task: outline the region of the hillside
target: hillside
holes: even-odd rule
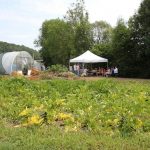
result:
[[[27,51],[28,52],[33,56],[34,53],[34,58],[37,59],[41,59],[39,52],[35,50],[22,45],[23,46],[18,45],[5,42],[0,41],[0,53],[10,52],[15,51]]]

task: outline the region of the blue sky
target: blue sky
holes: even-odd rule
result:
[[[2,41],[16,44],[20,45],[24,45],[35,49],[34,44],[33,45],[34,40],[38,38],[39,34],[39,30],[41,26],[43,21],[47,19],[63,18],[63,17],[70,6],[75,0],[0,0],[0,41]],[[113,26],[115,26],[118,19],[118,18],[122,17],[123,18],[127,21],[129,18],[131,16],[136,12],[139,7],[142,0],[85,0],[85,3],[86,9],[89,13],[89,18],[90,22],[98,21],[102,20],[106,21],[112,25]]]

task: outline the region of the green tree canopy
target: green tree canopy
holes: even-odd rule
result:
[[[110,64],[111,64],[112,56],[112,52],[111,54],[112,49],[111,46],[112,34],[112,30],[113,30],[111,26],[107,22],[103,21],[96,21],[96,22],[92,24],[92,29],[93,41],[94,41],[93,43],[92,50],[95,54],[105,57],[110,60]]]
[[[126,77],[150,77],[150,66],[149,68],[150,60],[150,13],[150,0],[143,0],[139,9],[137,13],[129,20],[128,24],[122,19],[119,20],[116,27],[112,28],[107,22],[101,21],[97,21],[90,25],[89,19],[89,15],[85,8],[84,0],[77,0],[75,4],[74,2],[71,7],[67,12],[63,20],[57,19],[46,21],[42,24],[41,33],[37,42],[38,45],[41,46],[41,53],[46,64],[47,65],[58,64],[58,63],[62,64],[67,65],[69,59],[74,57],[86,51],[87,50],[91,50],[98,55],[100,55],[109,59],[109,63],[114,66],[115,65],[119,67],[119,75]]]
[[[148,0],[144,0],[141,4],[140,9],[139,7],[138,13],[133,16],[129,21],[129,27],[131,34],[131,38],[130,38],[132,42],[132,50],[134,50],[135,59],[134,60],[137,72],[137,76],[142,77],[150,78],[150,66],[149,68],[150,60],[150,18],[150,1]]]
[[[133,67],[135,62],[134,61],[134,51],[132,49],[132,44],[130,38],[131,38],[130,33],[130,31],[127,25],[124,21],[123,19],[119,19],[116,27],[115,27],[113,31],[112,42],[112,46],[113,60],[112,60],[114,65],[117,65],[119,68],[121,77],[122,76],[132,76],[134,71],[135,71]]]
[[[72,4],[72,8],[68,10],[64,18],[65,18],[66,22],[70,25],[73,30],[74,42],[75,51],[74,56],[78,55],[90,49],[92,45],[93,40],[92,37],[91,30],[91,26],[88,20],[88,13],[85,9],[84,2],[83,0],[77,0],[77,2]]]
[[[74,48],[72,42],[73,42],[72,37],[72,32],[70,26],[64,21],[59,19],[55,19],[53,20],[45,21],[42,26],[41,31],[41,35],[39,39],[39,43],[42,47],[41,51],[40,51],[42,56],[44,60],[46,65],[59,64],[64,64],[68,63],[69,57],[70,59],[71,52]]]
[[[148,0],[144,0],[141,4],[141,5],[137,13],[131,18],[130,19],[127,26],[124,22],[120,20],[115,28],[113,32],[112,44],[113,54],[114,59],[113,62],[117,64],[119,66],[120,70],[120,74],[121,76],[130,77],[140,77],[149,78],[150,76],[150,67],[149,69],[150,60],[150,19],[149,21],[150,15],[150,1]]]
[[[107,43],[111,41],[112,28],[111,25],[110,26],[107,22],[103,21],[96,21],[96,22],[92,24],[92,27],[93,39],[96,44]]]

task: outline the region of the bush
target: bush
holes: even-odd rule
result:
[[[69,69],[65,66],[60,64],[55,64],[57,65],[53,65],[49,67],[48,66],[48,71],[53,72],[67,72],[68,70]]]

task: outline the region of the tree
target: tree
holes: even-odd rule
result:
[[[65,18],[66,22],[69,24],[73,31],[72,35],[74,38],[74,45],[75,49],[74,56],[82,53],[91,48],[92,44],[91,27],[91,26],[88,20],[88,13],[85,9],[84,2],[83,0],[77,0],[77,3],[73,3],[72,6],[72,8],[68,10],[64,18]]]
[[[149,21],[150,15],[150,1],[148,0],[144,0],[141,4],[141,5],[137,13],[131,18],[130,19],[127,26],[122,22],[120,21],[114,31],[112,43],[113,50],[114,62],[119,65],[120,71],[121,76],[132,77],[138,77],[149,78],[150,76],[150,70],[149,66],[150,62],[150,27],[149,29],[150,23],[150,19]]]
[[[131,33],[131,37],[133,48],[135,52],[136,65],[138,66],[138,71],[137,75],[140,77],[150,78],[150,66],[149,68],[150,61],[150,25],[150,2],[149,0],[145,0],[142,2],[137,14],[135,14],[131,19],[130,17],[129,23],[129,27],[132,34]]]
[[[112,42],[112,50],[113,60],[113,64],[118,66],[120,71],[119,72],[120,76],[125,76],[123,77],[129,76],[127,77],[132,77],[135,70],[133,67],[135,62],[133,61],[135,56],[134,50],[132,48],[131,35],[130,31],[128,27],[125,23],[123,19],[120,19],[117,24],[113,31]]]
[[[93,41],[94,41],[93,43],[92,50],[95,54],[108,58],[110,60],[113,60],[112,59],[111,46],[112,34],[112,29],[111,24],[110,26],[107,22],[103,21],[96,21],[96,22],[92,24],[92,29]],[[110,62],[111,65],[111,61]]]
[[[73,44],[72,36],[72,32],[70,27],[67,23],[62,20],[58,19],[54,19],[54,20],[45,21],[42,26],[41,30],[41,34],[38,41],[39,45],[41,45],[42,48],[41,51],[40,51],[46,65],[58,64],[62,64],[67,65],[69,59],[71,54],[71,50],[74,49]]]
[[[107,43],[111,41],[112,28],[111,25],[110,26],[107,22],[103,21],[96,21],[96,22],[92,24],[92,30],[94,43],[97,44]]]

